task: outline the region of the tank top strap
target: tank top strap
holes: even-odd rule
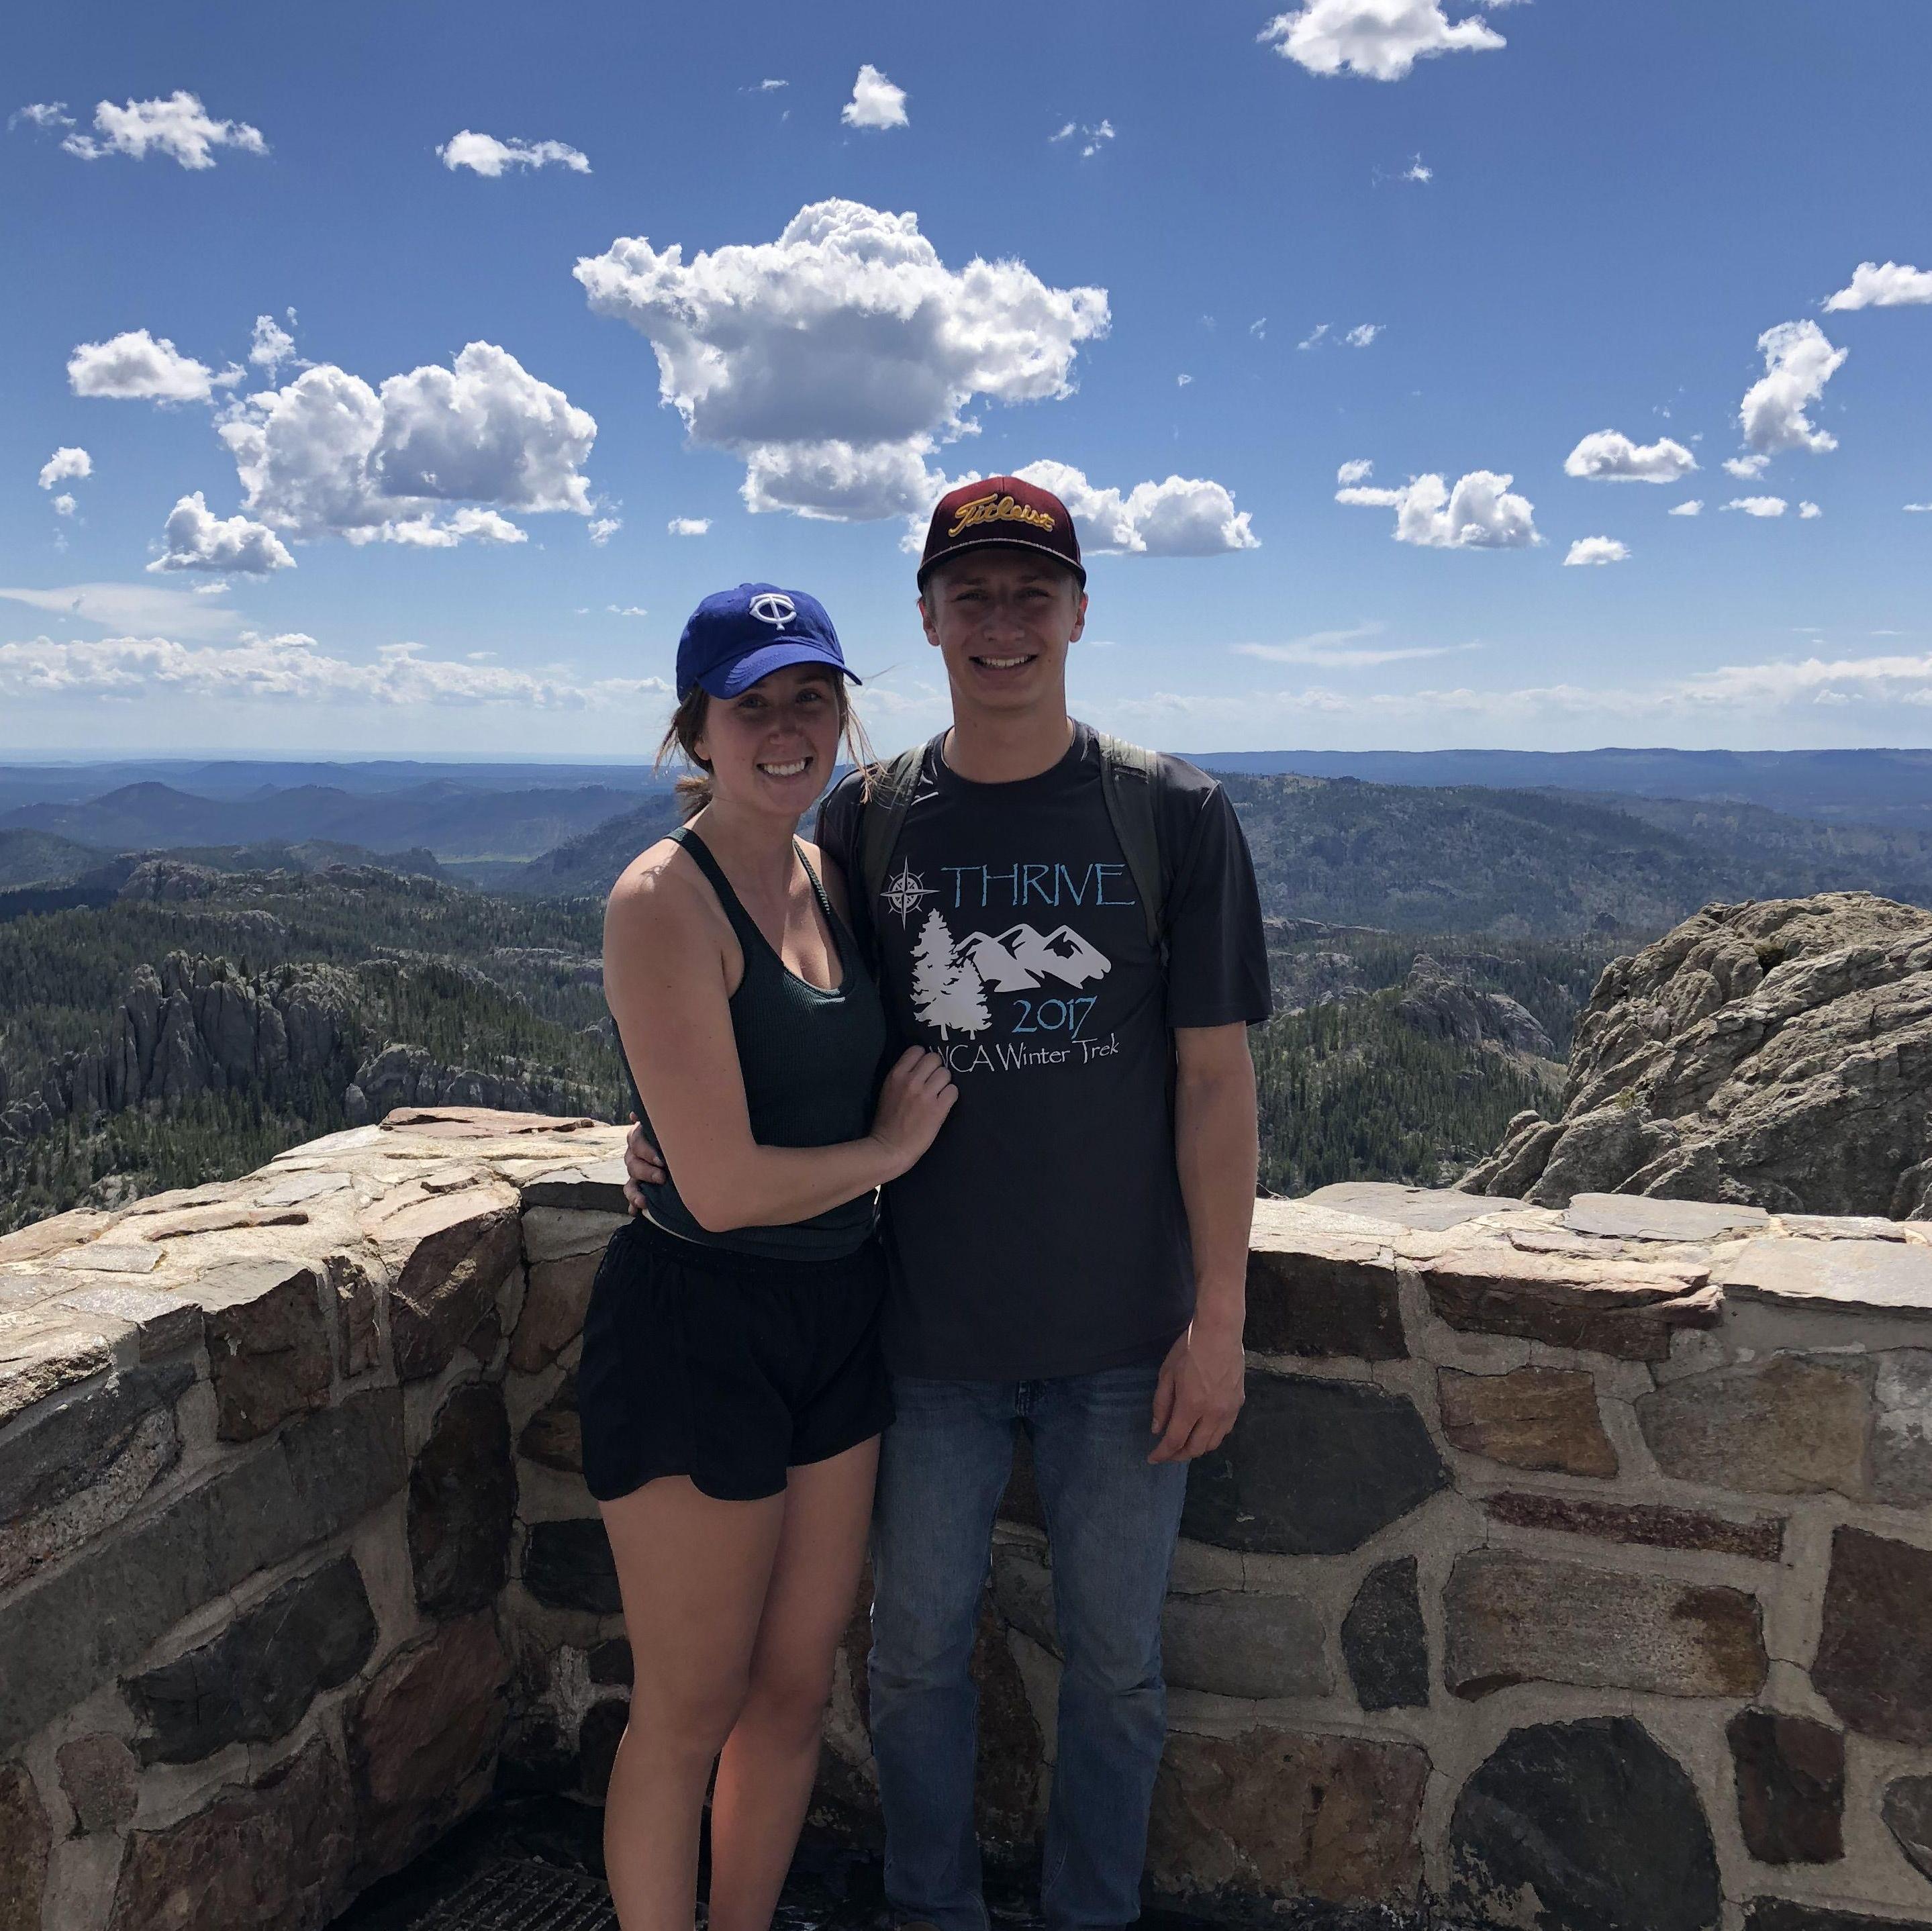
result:
[[[770,950],[770,946],[738,897],[720,865],[698,833],[688,826],[679,826],[667,835],[670,840],[682,847],[693,859],[712,887],[740,942],[748,973],[753,959],[764,958]]]

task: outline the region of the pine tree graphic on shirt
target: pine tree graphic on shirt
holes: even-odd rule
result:
[[[956,1032],[973,1036],[986,1029],[991,1021],[980,976],[970,958],[961,957],[944,918],[936,909],[928,913],[914,950],[911,997],[916,1014],[922,1023],[937,1028],[945,1039]]]

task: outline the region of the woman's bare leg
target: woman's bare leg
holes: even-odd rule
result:
[[[748,1503],[711,1499],[682,1476],[658,1478],[627,1496],[600,1505],[617,1570],[634,1675],[628,1723],[616,1753],[607,1798],[604,1834],[607,1871],[622,1931],[690,1931],[693,1924],[700,1829],[710,1770],[746,1703],[760,1630],[788,1507],[782,1495]]]
[[[840,1456],[790,1470],[783,1525],[751,1662],[748,1693],[721,1757],[712,1803],[710,1931],[767,1931],[789,1866],[816,1776],[824,1714],[838,1642],[850,1619],[865,1557],[878,1457],[876,1437]]]

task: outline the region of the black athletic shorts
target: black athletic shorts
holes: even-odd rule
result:
[[[776,1260],[704,1246],[670,1234],[640,1216],[614,1235],[596,1276],[586,1318],[578,1383],[584,1474],[593,1498],[612,1501],[662,1475],[687,1475],[703,1493],[721,1500],[754,1500],[783,1492],[788,1468],[828,1459],[880,1433],[892,1417],[890,1390],[880,1351],[878,1324],[886,1273],[882,1249],[874,1238],[850,1256],[831,1261]]]

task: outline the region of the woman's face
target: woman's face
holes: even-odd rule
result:
[[[751,808],[799,817],[828,784],[836,761],[842,722],[835,672],[815,665],[794,665],[772,672],[735,698],[711,700],[696,748],[711,767],[716,796]]]

